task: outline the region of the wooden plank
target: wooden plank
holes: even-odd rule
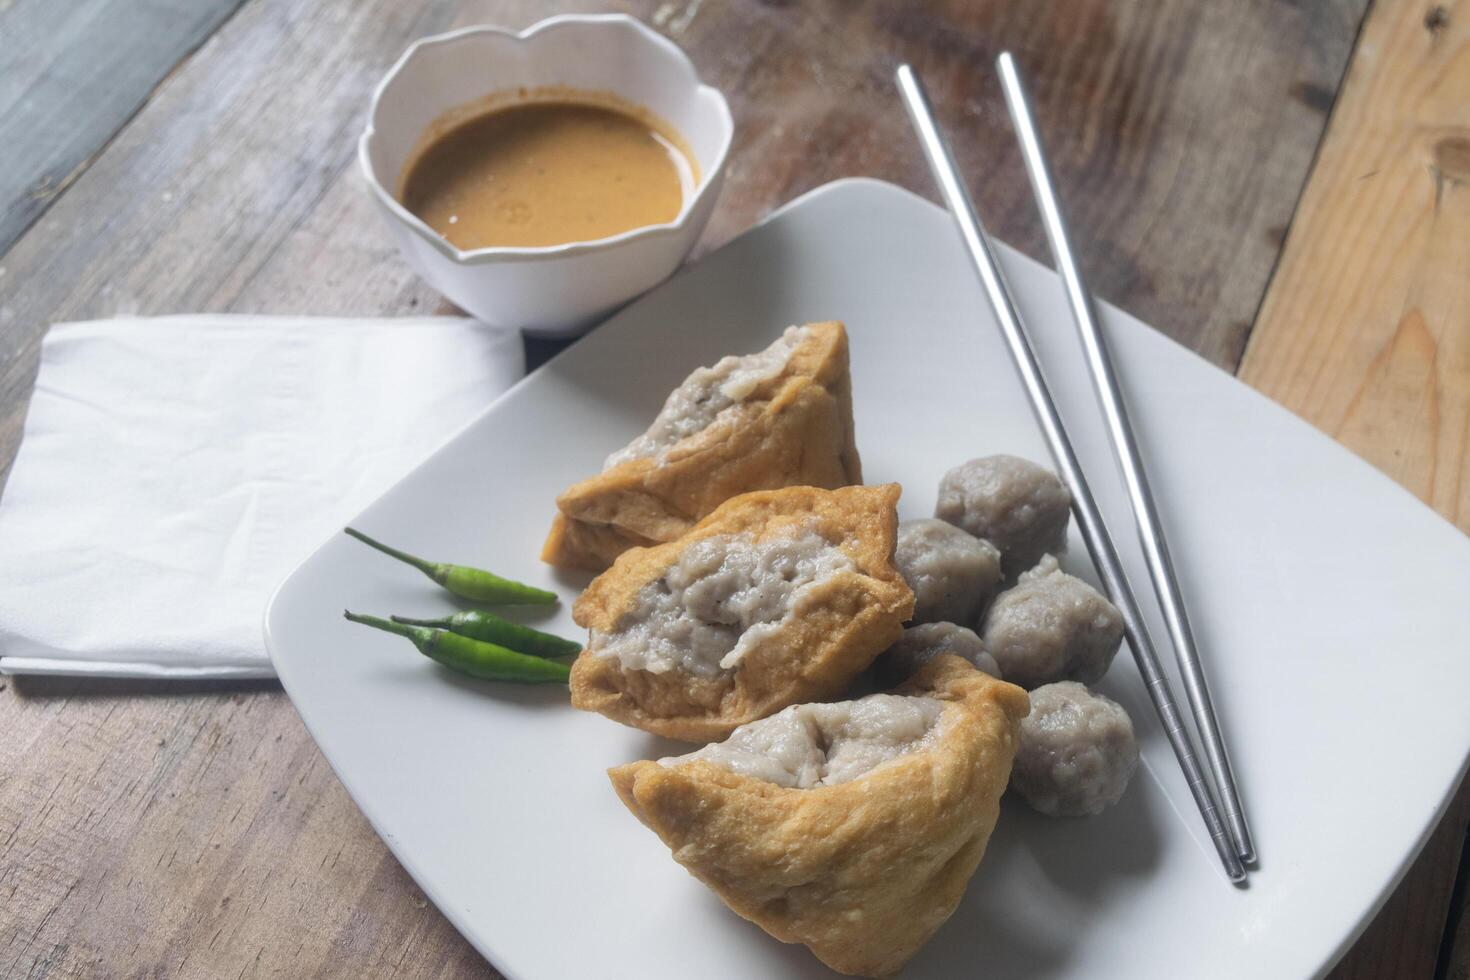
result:
[[[698,5],[639,0],[621,5],[663,26],[731,100],[739,128],[726,189],[700,250],[717,246],[790,197],[839,176],[881,176],[930,195],[930,179],[891,89],[891,67],[906,58],[921,66],[974,180],[978,201],[997,234],[1041,256],[1045,247],[988,64],[1003,46],[1016,50],[1034,79],[1038,109],[1095,288],[1225,367],[1235,365],[1349,52],[1364,0],[1330,0],[1305,11],[1266,1],[1169,0],[1149,5],[1065,2],[920,5],[884,0],[858,5],[831,0],[796,7],[755,2]],[[62,209],[0,262],[0,356],[0,462],[14,454],[40,333],[55,319],[169,311],[294,309],[298,312],[388,313],[437,303],[392,253],[351,172],[352,142],[367,93],[404,39],[450,23],[529,24],[545,12],[538,3],[423,0],[386,6],[374,31],[360,26],[376,6],[286,9],[274,0],[258,0],[245,28],[225,31],[231,51],[209,50],[201,68],[186,70],[57,206]],[[578,0],[563,9],[603,9],[595,0]]]
[[[999,51],[1012,49],[1030,77],[1037,114],[1092,288],[1218,364],[1234,369],[1346,62],[1365,3],[1315,2],[1309,12],[1273,2],[1097,2],[802,5],[799,12],[784,4],[686,6],[700,11],[677,36],[731,97],[740,131],[723,203],[712,223],[712,241],[723,241],[775,205],[835,177],[866,173],[933,195],[931,179],[892,88],[892,70],[900,60],[913,62],[931,91],[987,224],[996,235],[1036,256],[1049,259],[992,67]]]
[[[1403,484],[1463,530],[1470,530],[1470,192],[1470,121],[1464,97],[1470,86],[1470,1],[1428,5],[1408,0],[1379,0],[1369,17],[1240,370],[1240,377],[1326,431]],[[1433,972],[1470,811],[1470,786],[1465,787],[1397,892],[1334,977],[1428,976]]]
[[[617,5],[645,17],[688,49],[706,78],[729,95],[740,127],[728,185],[700,251],[716,246],[791,196],[834,177],[869,173],[930,193],[929,179],[891,88],[891,67],[904,58],[918,63],[973,175],[981,207],[1001,235],[1041,255],[1044,248],[988,64],[998,49],[1013,47],[1027,64],[1088,268],[1099,289],[1223,365],[1234,366],[1341,76],[1365,0],[1313,4],[1171,0],[1147,5],[1068,0],[1031,4],[824,0],[804,4],[638,0]],[[0,694],[0,976],[496,976],[418,892],[351,804],[278,689],[270,685],[174,686],[28,681]],[[460,23],[528,24],[545,14],[537,2],[252,0],[178,73],[2,261],[0,285],[0,461],[14,453],[44,325],[57,319],[208,310],[382,315],[440,308],[440,300],[400,264],[352,172],[352,144],[370,86],[411,38]],[[559,9],[606,9],[594,0],[577,0]]]
[[[1470,121],[1465,96],[1470,90],[1470,1],[1439,6],[1431,19],[1415,0],[1380,0],[1371,17],[1266,298],[1239,377],[1327,432],[1414,492],[1464,531],[1470,531],[1470,222]]]
[[[0,976],[68,978],[129,977],[497,977],[426,899],[378,840],[308,737],[276,684],[177,685],[12,680],[0,752]]]
[[[1441,948],[1437,977],[1441,980],[1470,980],[1470,830],[1461,841],[1461,856],[1451,905],[1449,921]]]
[[[4,253],[67,186],[146,100],[157,84],[235,10],[242,0],[151,0],[145,4],[125,0],[16,0],[0,7],[0,129],[0,146],[5,147],[5,166],[0,169],[0,254]]]

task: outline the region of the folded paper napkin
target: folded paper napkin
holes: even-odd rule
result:
[[[185,316],[57,324],[43,342],[39,374],[20,450],[0,501],[0,672],[196,678],[272,676],[262,637],[262,612],[272,590],[311,550],[524,374],[520,335],[457,318],[362,320],[233,316]]]

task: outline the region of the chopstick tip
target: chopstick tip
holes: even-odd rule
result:
[[[1243,886],[1247,880],[1247,870],[1232,847],[1227,847],[1220,849],[1220,855],[1228,881],[1237,886]]]

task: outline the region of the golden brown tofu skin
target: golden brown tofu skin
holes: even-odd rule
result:
[[[893,485],[826,490],[804,486],[745,494],[726,502],[675,542],[624,552],[610,569],[594,580],[573,607],[574,620],[594,633],[594,640],[573,665],[570,682],[573,705],[658,735],[703,743],[723,739],[738,725],[767,716],[791,704],[840,697],[849,682],[902,634],[902,623],[913,613],[913,595],[892,563],[897,527],[896,504],[901,488]],[[699,674],[675,667],[661,671],[625,667],[620,658],[597,652],[598,636],[625,634],[646,602],[648,588],[658,589],[689,548],[706,539],[740,539],[757,544],[799,535],[816,535],[834,547],[847,567],[804,586],[791,614],[762,628],[761,639],[749,645],[733,668]]]
[[[542,559],[551,564],[602,572],[625,549],[673,540],[729,498],[751,491],[796,486],[835,488],[862,483],[861,468],[854,437],[847,337],[843,323],[831,321],[804,325],[805,337],[793,350],[779,373],[763,380],[716,423],[679,441],[659,457],[631,458],[571,487],[557,499],[558,514],[543,547]]]
[[[855,780],[807,789],[787,788],[701,760],[668,765],[645,760],[609,770],[611,781],[627,807],[669,847],[678,862],[709,887],[733,910],[782,942],[805,944],[826,966],[849,975],[883,977],[895,974],[952,915],[985,851],[1011,771],[1021,720],[1030,708],[1024,690],[979,672],[959,657],[941,653],[894,693],[939,698],[942,708],[935,737],[923,747],[878,766]]]

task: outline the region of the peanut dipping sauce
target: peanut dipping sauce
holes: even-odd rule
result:
[[[691,157],[678,133],[636,106],[621,104],[609,96],[590,93],[585,97],[536,98],[500,104],[466,117],[462,111],[451,113],[427,132],[403,169],[398,197],[406,207],[461,251],[489,247],[542,247],[601,239],[640,227],[674,221],[698,180]]]

